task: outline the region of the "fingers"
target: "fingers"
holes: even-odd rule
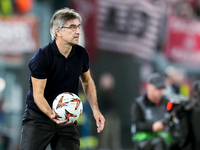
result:
[[[54,122],[56,122],[56,124],[63,125],[67,125],[75,123],[73,122],[75,121],[71,121],[63,120],[53,119]]]
[[[67,125],[72,124],[75,122],[73,121],[65,121],[65,123],[60,123],[59,125],[63,126]]]
[[[98,119],[97,122],[97,133],[100,133],[104,128],[105,121],[104,117],[102,117]]]
[[[74,122],[74,121],[60,120],[57,119],[57,117],[54,112],[53,111],[54,114],[52,116],[51,114],[51,119],[55,122],[60,125],[67,125],[75,123]]]
[[[104,129],[105,119],[103,115],[98,111],[97,113],[94,113],[94,117],[96,121],[97,129],[97,133],[99,133]]]
[[[68,122],[65,120],[56,120],[56,123],[59,124],[64,124]]]
[[[104,129],[102,127],[97,127],[97,133],[99,133]]]

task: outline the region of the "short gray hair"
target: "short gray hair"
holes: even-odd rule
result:
[[[68,8],[64,8],[62,9],[61,9],[55,12],[52,18],[51,17],[50,26],[50,31],[52,40],[56,39],[57,37],[55,30],[56,28],[60,28],[60,29],[68,22],[66,21],[77,19],[81,22],[82,20],[81,16],[76,12],[72,9]]]

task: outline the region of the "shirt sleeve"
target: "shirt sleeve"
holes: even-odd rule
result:
[[[131,110],[131,118],[132,126],[133,124],[136,128],[136,132],[143,132],[152,131],[152,127],[153,123],[150,121],[146,121],[144,117],[145,114],[144,113],[140,107],[140,105],[136,102],[135,101],[132,105]]]
[[[46,79],[48,76],[48,69],[49,67],[47,59],[43,51],[42,50],[38,50],[33,57],[29,63],[29,66],[28,64],[31,74],[31,76],[38,79]]]

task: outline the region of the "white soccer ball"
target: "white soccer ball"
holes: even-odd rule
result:
[[[77,120],[82,113],[83,109],[83,105],[81,100],[76,94],[68,92],[66,92],[58,95],[53,102],[52,108],[54,112],[57,119],[60,120],[74,121]]]

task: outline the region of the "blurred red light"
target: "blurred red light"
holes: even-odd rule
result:
[[[167,110],[171,111],[170,110],[172,109],[173,105],[173,103],[172,102],[168,102],[167,106]]]

